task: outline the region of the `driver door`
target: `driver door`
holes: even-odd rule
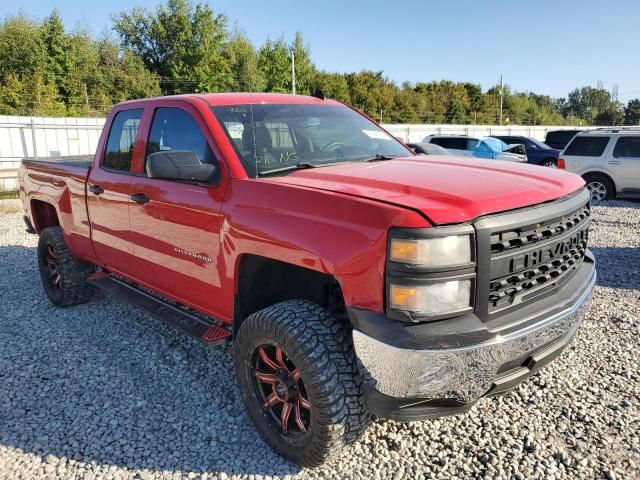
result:
[[[210,133],[196,110],[182,103],[165,102],[149,113],[152,117],[146,136],[146,151],[144,157],[144,164],[133,178],[130,189],[133,201],[130,205],[130,217],[134,264],[129,270],[136,273],[138,282],[182,303],[214,316],[223,316],[219,301],[221,285],[219,264],[220,260],[220,234],[222,223],[221,207],[227,185],[228,174],[214,153],[214,145]],[[215,164],[215,173],[210,183],[205,185],[190,181],[150,178],[146,173],[146,161],[153,152],[193,152],[201,162]]]

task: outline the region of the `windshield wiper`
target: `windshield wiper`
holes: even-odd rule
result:
[[[391,160],[397,157],[381,154],[378,153],[373,157],[362,160],[364,162],[371,162],[380,161]]]
[[[298,162],[296,164],[278,168],[268,170],[258,171],[259,176],[267,175],[272,174],[294,170],[299,170],[313,168],[318,168],[327,166],[331,166],[340,164],[345,162],[316,163],[306,162]]]

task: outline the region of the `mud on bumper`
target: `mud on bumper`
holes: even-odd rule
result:
[[[366,401],[370,410],[379,417],[407,421],[459,413],[468,409],[482,396],[497,394],[510,390],[558,356],[570,342],[579,327],[590,299],[596,276],[593,263],[586,263],[581,270],[582,285],[572,285],[574,295],[560,306],[535,317],[518,322],[523,327],[495,334],[479,342],[453,347],[432,337],[426,349],[413,344],[410,348],[390,344],[379,338],[374,338],[357,327],[363,323],[362,318],[354,322],[353,339],[359,365],[365,384]]]

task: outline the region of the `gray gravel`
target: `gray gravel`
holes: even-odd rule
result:
[[[230,351],[208,348],[114,299],[104,298],[70,309],[52,309],[40,287],[35,260],[36,237],[25,233],[18,213],[0,213],[0,479],[75,478],[79,479],[268,478],[548,478],[640,478],[640,380],[638,369],[640,326],[640,203],[612,202],[595,207],[590,242],[599,262],[599,282],[589,314],[572,346],[553,364],[514,391],[502,397],[484,399],[463,416],[406,424],[382,420],[373,425],[359,443],[334,463],[318,470],[301,470],[273,454],[259,438],[245,415],[233,377]]]

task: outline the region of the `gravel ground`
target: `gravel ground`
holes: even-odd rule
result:
[[[573,344],[551,365],[512,392],[501,397],[483,399],[465,415],[407,424],[378,420],[348,453],[320,470],[302,470],[275,456],[256,434],[245,413],[233,377],[230,350],[208,348],[153,319],[113,299],[100,298],[88,304],[68,309],[51,308],[40,285],[35,262],[36,237],[25,234],[19,213],[0,213],[0,479],[76,478],[80,479],[223,478],[409,478],[640,478],[640,379],[638,368],[640,328],[640,203],[611,202],[595,207],[590,243],[599,263],[599,281],[589,313]],[[5,212],[11,212],[10,205],[2,201]]]

